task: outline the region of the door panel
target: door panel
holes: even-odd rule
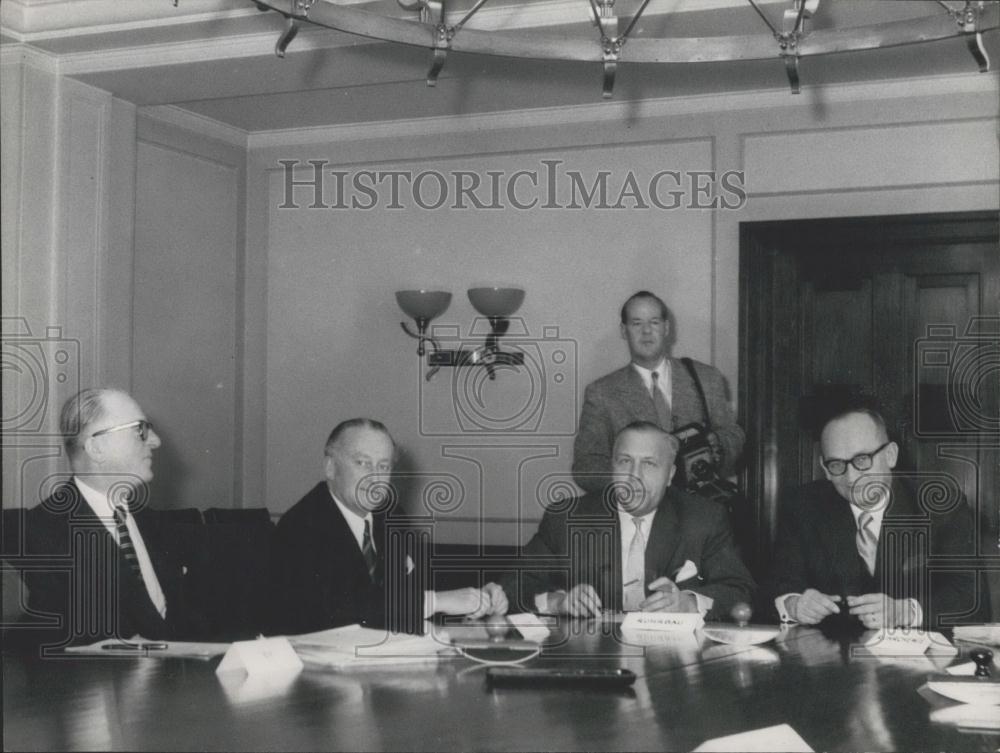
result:
[[[1000,253],[996,213],[966,213],[955,215],[908,216],[743,224],[741,228],[741,419],[748,435],[748,464],[743,478],[748,496],[758,502],[760,562],[768,563],[778,509],[785,492],[821,475],[817,432],[829,415],[848,403],[864,399],[878,406],[901,449],[899,471],[908,475],[929,506],[941,506],[961,495],[974,508],[983,530],[976,566],[1000,580],[998,477],[1000,461]],[[994,607],[1000,607],[1000,583],[994,582]]]

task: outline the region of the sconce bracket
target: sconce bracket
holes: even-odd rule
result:
[[[427,354],[427,365],[434,367],[495,366],[493,365],[519,366],[524,364],[524,353],[479,348],[472,350],[438,350]]]

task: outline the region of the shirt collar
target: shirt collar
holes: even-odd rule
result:
[[[646,523],[643,527],[644,534],[648,535],[651,528],[653,519],[657,512],[658,507],[647,514],[640,516],[635,516],[619,508],[617,508],[620,523],[624,531],[624,524],[627,522],[634,527],[634,519],[638,517]]]
[[[647,385],[651,383],[652,379],[652,372],[657,372],[660,378],[664,378],[668,372],[669,365],[666,357],[664,356],[654,369],[648,369],[634,362],[630,363],[637,371]]]
[[[869,512],[876,527],[880,529],[883,518],[891,500],[891,490],[887,489],[881,503],[875,509],[863,510],[853,503],[848,503],[854,517],[856,526],[860,525],[859,521],[860,517],[864,512]]]
[[[74,475],[72,480],[89,506],[98,518],[107,519],[113,519],[114,510],[106,494],[98,491],[86,483],[78,476]]]
[[[363,531],[364,523],[368,522],[369,526],[373,528],[373,517],[370,512],[364,516],[360,516],[341,502],[333,493],[327,484],[328,493],[335,503],[352,529],[357,528]]]

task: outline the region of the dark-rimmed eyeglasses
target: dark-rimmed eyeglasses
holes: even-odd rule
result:
[[[859,453],[848,460],[838,459],[822,459],[822,464],[829,474],[833,476],[840,476],[845,473],[849,464],[859,471],[865,471],[870,469],[873,464],[874,457],[892,442],[888,441],[870,453]]]
[[[145,442],[148,438],[149,432],[153,429],[153,425],[149,422],[145,420],[138,420],[124,424],[103,429],[94,433],[90,436],[95,437],[114,432],[135,428],[141,441]]]

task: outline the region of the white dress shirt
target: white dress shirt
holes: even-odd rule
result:
[[[653,369],[648,369],[633,362],[632,365],[642,379],[645,386],[650,395],[652,395],[653,380],[651,375],[655,371],[658,375],[658,382],[666,403],[672,410],[672,378],[669,360],[664,357],[658,365]]]
[[[364,516],[360,516],[356,513],[345,506],[327,487],[331,497],[339,509],[350,529],[358,545],[359,550],[363,552],[363,542],[365,523],[368,522],[373,550],[378,551],[374,539],[374,525],[372,513],[369,513]]]
[[[125,509],[125,520],[145,587],[151,601],[161,616],[165,618],[167,607],[165,598],[138,527],[132,514]],[[117,526],[114,517],[114,509],[107,496],[89,486],[75,475],[73,480],[91,509],[108,530],[118,545],[119,542]]]

